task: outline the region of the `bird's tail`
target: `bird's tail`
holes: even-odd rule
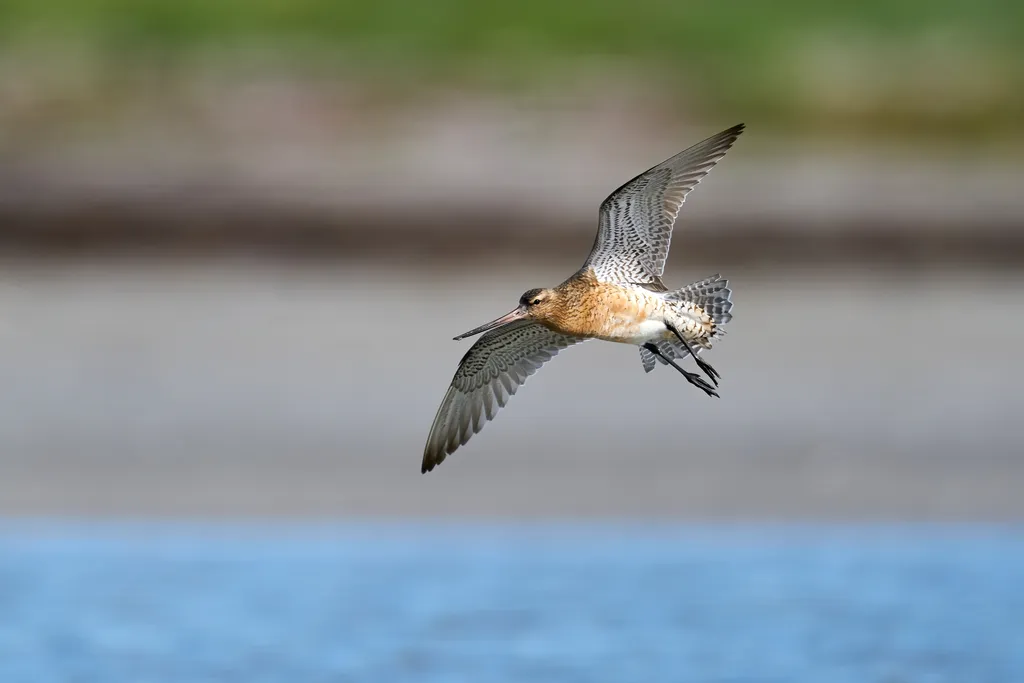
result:
[[[691,347],[696,354],[710,347],[711,342],[724,336],[722,325],[732,320],[732,293],[727,281],[717,274],[711,277],[666,294],[665,300],[695,305],[704,310],[713,322],[713,327],[708,336],[692,340]],[[689,354],[689,350],[676,340],[664,339],[657,342],[659,349],[664,356],[675,359],[684,358]],[[666,365],[666,362],[647,349],[640,347],[640,354],[645,371],[650,372],[655,366],[656,360]]]
[[[723,279],[720,275],[716,274],[708,278],[666,294],[666,300],[673,301],[685,301],[692,302],[702,308],[714,322],[716,329],[715,336],[719,336],[725,332],[719,327],[732,320],[732,293],[727,279]]]

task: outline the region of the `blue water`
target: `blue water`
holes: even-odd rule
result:
[[[579,526],[171,526],[8,526],[0,531],[0,682],[13,682],[314,681],[560,681],[700,681],[1013,683],[1024,680],[1024,535],[1019,528],[851,528],[602,526]]]

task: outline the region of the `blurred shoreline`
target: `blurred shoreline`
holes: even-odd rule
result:
[[[372,173],[354,184],[340,168],[321,176],[316,187],[304,184],[302,174],[280,179],[271,187],[240,174],[210,178],[198,167],[169,176],[131,167],[108,173],[61,173],[8,166],[0,180],[0,246],[9,256],[86,255],[122,251],[187,254],[248,252],[268,257],[417,257],[447,258],[494,253],[538,256],[537,240],[548,256],[582,255],[592,242],[598,205],[610,189],[643,166],[607,161],[600,173],[544,178],[539,154],[536,168],[511,177],[505,170],[473,172],[475,187],[462,177],[439,181],[431,169],[405,167],[388,181]],[[678,228],[679,243],[695,262],[708,258],[730,262],[928,262],[1017,266],[1024,262],[1024,196],[1019,191],[1024,182],[1020,169],[995,165],[966,169],[951,163],[914,171],[881,162],[838,163],[824,158],[811,165],[784,159],[745,160],[738,153],[725,170],[716,170],[687,203]]]
[[[187,79],[158,92],[148,89],[109,101],[112,109],[76,113],[74,106],[45,108],[51,96],[34,93],[32,82],[10,92],[10,125],[0,135],[0,250],[25,256],[88,255],[128,250],[189,254],[249,252],[265,257],[432,258],[521,254],[562,256],[584,253],[592,242],[600,201],[630,177],[741,119],[749,126],[724,163],[688,199],[680,221],[676,250],[688,253],[695,263],[708,259],[727,263],[920,262],[1014,266],[1024,263],[1024,176],[1019,139],[936,134],[913,138],[888,129],[875,136],[827,129],[783,127],[756,112],[697,116],[639,82],[604,95],[596,85],[555,95],[461,92],[377,102],[351,83],[268,74],[205,79],[192,73],[203,88]]]

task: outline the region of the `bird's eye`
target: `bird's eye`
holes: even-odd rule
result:
[[[536,305],[540,303],[542,299],[538,298],[534,298],[530,303],[532,305]]]

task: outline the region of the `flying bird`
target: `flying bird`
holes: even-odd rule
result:
[[[732,301],[728,281],[717,275],[670,292],[662,280],[674,223],[685,198],[725,154],[745,128],[742,123],[700,142],[633,178],[612,193],[601,203],[597,236],[589,256],[580,270],[556,287],[532,289],[522,295],[515,310],[453,339],[460,339],[483,333],[462,359],[434,419],[424,450],[421,472],[430,471],[482,429],[526,379],[561,350],[590,338],[638,346],[644,370],[649,373],[658,362],[670,365],[709,396],[717,397],[719,373],[698,355],[724,334],[721,326],[731,320]],[[690,355],[713,386],[699,374],[685,370],[676,361]]]

